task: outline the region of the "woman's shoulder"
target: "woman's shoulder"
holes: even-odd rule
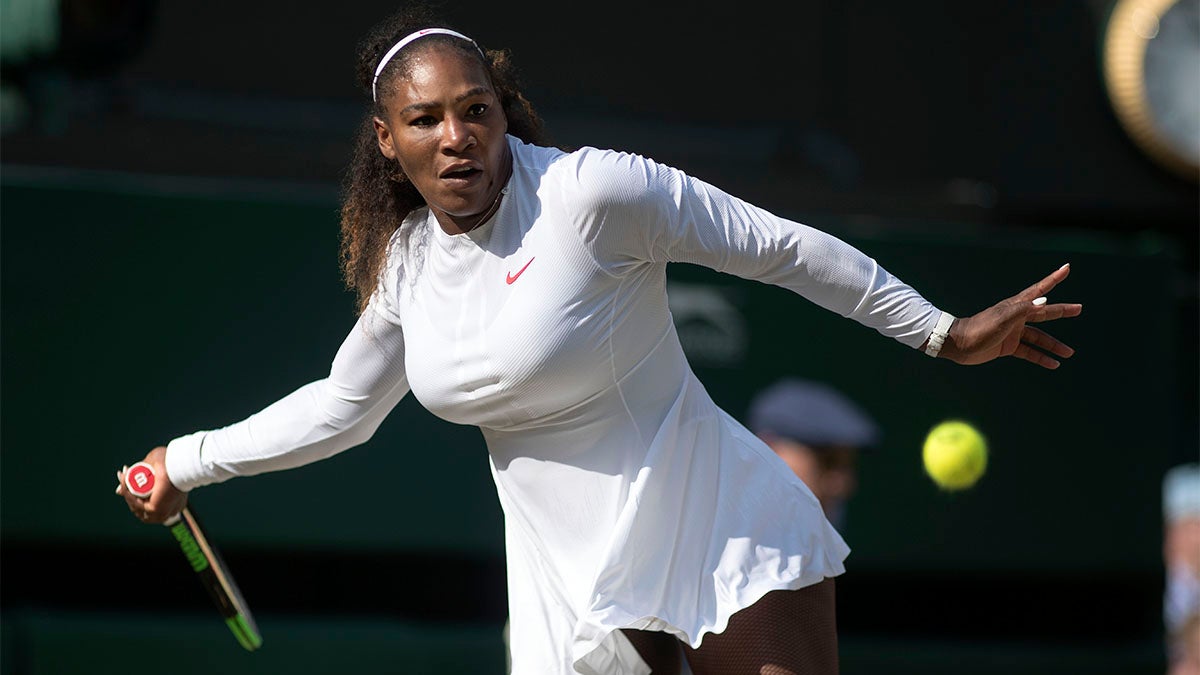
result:
[[[515,161],[526,170],[539,176],[539,181],[544,187],[547,180],[557,185],[560,191],[573,199],[588,202],[623,202],[642,199],[648,192],[655,192],[654,187],[671,181],[675,170],[637,153],[593,146],[566,148],[531,145],[517,141],[514,150]]]
[[[642,165],[656,165],[654,161],[639,154],[620,150],[591,146],[570,147],[566,146],[551,146],[531,144],[510,136],[510,145],[513,151],[515,161],[530,168],[540,169],[546,172],[553,171],[564,171],[573,173],[578,171],[599,172],[612,171],[623,172]]]

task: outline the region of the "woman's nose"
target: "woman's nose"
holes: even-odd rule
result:
[[[476,141],[474,136],[469,126],[462,120],[456,117],[447,117],[444,123],[443,144],[447,147],[456,151],[462,151],[472,146]]]

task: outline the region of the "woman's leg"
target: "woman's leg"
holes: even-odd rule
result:
[[[622,633],[627,637],[642,658],[651,669],[652,675],[680,675],[682,666],[680,649],[683,644],[674,636],[665,632],[649,631],[630,629],[622,629]]]
[[[817,584],[795,590],[770,591],[757,602],[733,615],[726,630],[721,633],[706,635],[698,649],[684,648],[688,664],[695,675],[837,675],[839,668],[835,612],[834,579],[829,578]]]

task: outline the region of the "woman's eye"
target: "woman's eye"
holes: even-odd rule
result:
[[[472,116],[477,117],[484,115],[488,109],[488,105],[480,103],[472,105],[468,108],[468,114]]]
[[[436,123],[436,120],[432,116],[426,115],[413,119],[410,123],[411,125],[416,126],[428,126]]]

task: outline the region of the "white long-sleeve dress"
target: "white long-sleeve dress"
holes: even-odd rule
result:
[[[826,520],[814,496],[768,447],[716,405],[688,366],[668,310],[665,270],[669,262],[685,262],[791,289],[808,300],[915,348],[923,342],[942,313],[862,252],[833,237],[762,210],[670,167],[637,155],[587,148],[568,153],[508,138],[515,165],[498,213],[467,234],[448,236],[425,207],[406,219],[407,244],[396,238],[380,287],[335,357],[328,378],[308,384],[242,422],[174,439],[165,460],[171,481],[181,489],[306,464],[363,443],[409,390],[427,410],[454,423],[477,425],[484,435],[505,521],[513,674],[645,672],[619,627],[664,630],[697,647],[706,633],[723,631],[731,615],[771,590],[799,588],[842,573],[849,548]]]

